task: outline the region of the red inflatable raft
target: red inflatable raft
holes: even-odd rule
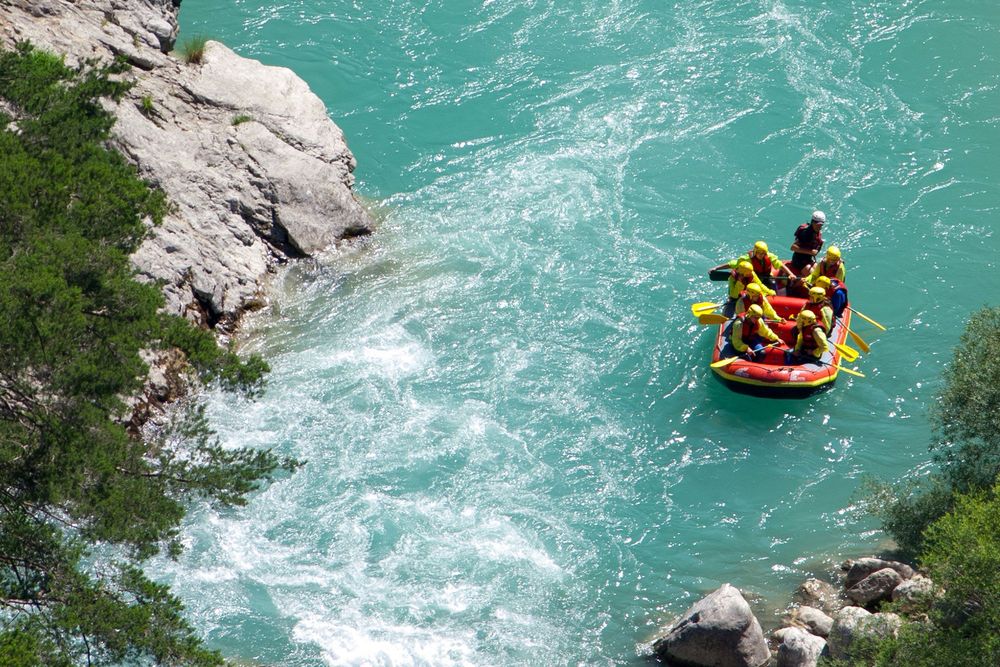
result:
[[[831,343],[844,344],[848,334],[851,312],[848,308],[837,321],[829,337],[829,349],[817,362],[798,365],[785,365],[784,350],[780,347],[768,348],[762,361],[751,361],[741,358],[725,366],[712,370],[734,389],[763,394],[808,394],[835,381],[839,372],[836,365],[841,363],[840,353]],[[733,320],[719,326],[711,362],[738,355],[730,340]],[[778,315],[784,318],[793,317],[800,311],[806,299],[784,296],[773,296],[768,298]],[[778,335],[787,347],[794,347],[796,334],[795,321],[776,322],[768,322],[768,326]]]

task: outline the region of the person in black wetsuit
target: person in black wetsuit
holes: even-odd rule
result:
[[[818,210],[813,212],[810,222],[799,226],[794,234],[794,241],[790,248],[793,252],[791,263],[792,270],[800,277],[807,276],[811,270],[817,255],[824,243],[821,232],[826,220],[825,214]]]

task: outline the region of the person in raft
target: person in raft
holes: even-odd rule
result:
[[[810,222],[799,226],[794,234],[794,240],[790,248],[793,252],[791,263],[792,270],[800,277],[808,276],[813,266],[816,257],[824,243],[821,232],[826,220],[825,214],[818,210],[813,212]]]
[[[749,261],[743,260],[738,262],[736,266],[731,273],[728,281],[729,299],[723,310],[723,314],[730,318],[734,314],[736,302],[749,284],[757,284],[763,293],[769,296],[775,294],[775,291],[765,286],[753,270],[753,266]]]
[[[815,314],[808,310],[802,310],[797,317],[797,337],[794,349],[785,351],[785,365],[794,365],[806,363],[817,363],[828,348],[828,341],[821,325],[817,322]]]
[[[816,280],[816,287],[823,288],[830,302],[835,317],[841,317],[844,311],[849,305],[847,288],[845,284],[836,279],[831,279],[826,276],[819,276]]]
[[[822,287],[817,286],[810,288],[808,300],[803,306],[802,311],[808,311],[812,312],[817,322],[821,324],[826,334],[831,332],[834,320],[834,313],[831,303],[827,297],[826,292]]]
[[[748,312],[751,306],[756,304],[762,309],[763,315],[767,320],[781,320],[767,298],[763,293],[760,286],[756,283],[750,283],[741,294],[736,304],[736,313],[743,313]]]
[[[823,260],[815,263],[809,275],[806,279],[807,284],[813,285],[818,277],[825,276],[832,279],[836,279],[843,283],[845,279],[846,272],[840,249],[836,246],[831,246],[828,250]]]
[[[774,253],[770,253],[767,243],[761,240],[756,242],[753,248],[747,253],[729,262],[729,267],[734,270],[739,263],[745,261],[750,263],[754,272],[762,284],[771,289],[775,288],[772,276],[772,269],[776,269],[785,273],[791,278],[796,277]]]
[[[763,310],[758,304],[752,304],[747,312],[737,317],[732,327],[731,342],[736,351],[743,355],[750,361],[758,361],[764,358],[766,344],[779,342],[779,338],[767,325],[763,319]]]

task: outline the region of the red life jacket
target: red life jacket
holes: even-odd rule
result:
[[[816,327],[822,329],[822,325],[817,323],[804,328],[801,328],[799,332],[802,338],[801,353],[812,355],[818,347],[818,343],[815,334]]]
[[[825,257],[820,263],[821,271],[821,275],[824,275],[832,279],[836,278],[840,267],[840,259],[833,263],[828,263]]]
[[[829,306],[829,301],[825,300],[820,302],[808,302],[803,306],[803,310],[807,310],[813,312],[817,319],[817,322],[823,322],[823,316],[822,311],[824,306]]]
[[[759,259],[756,257],[753,248],[752,250],[748,253],[749,261],[753,267],[753,271],[761,278],[770,277],[772,266],[771,263],[770,257],[766,252],[763,259]]]
[[[760,329],[760,319],[754,320],[744,314],[738,317],[742,327],[741,334],[741,338],[745,343],[757,336]]]
[[[740,299],[744,311],[748,311],[750,306],[754,304],[760,305],[763,310],[763,294],[758,301],[754,299],[749,292],[745,290],[741,292]]]
[[[735,283],[739,283],[745,286],[753,282],[752,274],[748,276],[744,277],[737,269],[733,269],[731,276]]]

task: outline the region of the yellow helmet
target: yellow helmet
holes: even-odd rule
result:
[[[749,261],[740,261],[737,265],[737,271],[744,273],[748,273],[753,271],[753,265]]]
[[[765,241],[760,240],[755,243],[754,247],[754,251],[760,251],[766,253],[768,252],[768,246]]]
[[[841,259],[841,253],[840,249],[836,246],[831,246],[827,252],[827,257],[829,258],[838,260]]]
[[[831,284],[830,278],[826,276],[819,276],[816,280],[816,285],[824,289],[825,290],[829,288]]]
[[[803,310],[798,314],[797,318],[799,323],[807,325],[812,324],[816,322],[816,318],[815,314],[811,311],[807,310]]]
[[[814,286],[809,291],[810,298],[812,298],[816,301],[826,298],[826,292],[823,288],[819,286]]]
[[[747,311],[748,315],[752,315],[756,317],[760,317],[763,316],[763,310],[760,305],[756,304],[752,304]]]
[[[755,295],[762,295],[762,291],[760,285],[754,282],[752,282],[746,286],[746,291]]]

